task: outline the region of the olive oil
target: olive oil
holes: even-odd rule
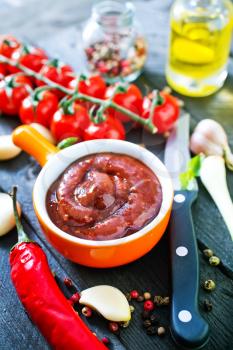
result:
[[[173,6],[171,13],[171,23],[170,44],[166,74],[167,80],[170,86],[175,90],[185,95],[192,96],[204,96],[212,94],[222,86],[227,76],[227,62],[230,48],[233,19],[232,5],[228,0],[224,1],[216,0],[193,0],[189,1],[181,0],[177,0]]]

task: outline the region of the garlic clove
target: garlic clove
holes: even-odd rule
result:
[[[15,220],[14,216],[12,199],[8,194],[4,193],[0,193],[0,209],[1,207],[0,214],[0,236],[2,236],[6,234],[12,229],[15,227]],[[19,214],[21,214],[21,209],[19,204],[17,201],[17,206]]]
[[[99,312],[102,316],[108,320],[118,322],[129,321],[131,318],[131,314],[129,304],[124,294],[118,289],[114,287],[107,285],[100,285],[93,287],[89,288],[81,292],[81,296],[79,300],[80,304],[86,305]]]
[[[1,135],[0,138],[0,160],[8,160],[13,158],[20,154],[21,150],[21,149],[14,144],[11,135]]]
[[[194,131],[195,132],[200,133],[206,138],[213,143],[218,144],[221,148],[225,147],[228,143],[228,141],[226,133],[222,126],[217,122],[211,119],[202,119],[197,125]]]
[[[56,144],[56,142],[52,134],[49,129],[48,129],[44,126],[38,123],[31,123],[30,126],[34,128],[36,130],[50,142],[50,143],[55,144]]]
[[[200,172],[200,177],[202,182],[211,196],[218,208],[233,239],[233,222],[232,218],[233,212],[233,204],[227,187],[226,176],[226,171],[223,157],[217,156],[209,156],[203,160]]]

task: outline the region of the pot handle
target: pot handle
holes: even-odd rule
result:
[[[44,137],[37,131],[29,125],[21,125],[14,130],[12,134],[12,138],[15,145],[19,147],[36,159],[38,163],[42,166],[48,161],[49,157],[53,155],[59,151],[57,147],[53,145]]]

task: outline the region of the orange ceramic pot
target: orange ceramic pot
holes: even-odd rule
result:
[[[33,203],[36,214],[44,233],[51,244],[63,255],[74,262],[88,266],[102,268],[118,266],[131,262],[139,258],[152,249],[162,236],[167,226],[169,220],[173,198],[173,190],[171,180],[167,170],[161,161],[153,154],[149,151],[135,144],[129,142],[117,140],[95,140],[78,143],[61,151],[51,144],[35,130],[32,127],[23,125],[17,128],[13,134],[13,140],[16,145],[20,147],[35,158],[43,167],[35,183],[33,193]],[[87,240],[72,236],[58,228],[51,220],[48,215],[46,208],[46,195],[48,190],[51,185],[68,166],[77,159],[87,155],[102,152],[110,152],[124,154],[137,158],[150,168],[157,176],[161,184],[163,197],[161,208],[155,219],[139,231],[126,237],[118,239],[103,241],[99,241]]]

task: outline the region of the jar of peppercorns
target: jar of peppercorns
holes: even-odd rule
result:
[[[145,38],[142,35],[139,23],[135,20],[135,10],[134,6],[131,2],[109,1],[102,1],[93,6],[91,17],[84,27],[83,34],[83,41],[88,70],[91,74],[100,74],[105,78],[107,82],[112,83],[123,79],[129,81],[135,80],[140,74],[145,63],[147,55],[147,46]]]

